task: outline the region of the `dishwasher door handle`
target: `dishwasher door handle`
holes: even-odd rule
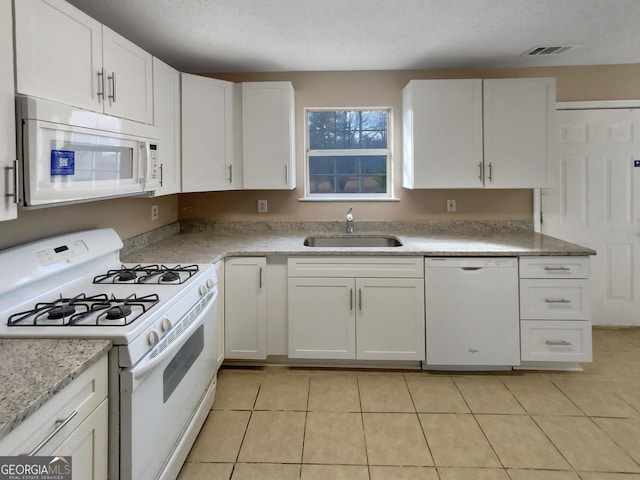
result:
[[[461,267],[462,270],[469,271],[475,271],[482,270],[483,267]]]

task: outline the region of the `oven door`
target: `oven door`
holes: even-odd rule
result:
[[[192,421],[217,370],[216,345],[216,310],[217,288],[204,307],[196,307],[184,317],[196,316],[175,340],[153,358],[148,355],[132,367],[122,370],[120,376],[120,480],[137,480],[156,479],[164,469],[169,468],[166,463],[169,458],[179,457],[174,450],[179,442],[182,448],[191,448],[180,441],[183,434]]]

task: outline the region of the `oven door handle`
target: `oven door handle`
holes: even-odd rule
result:
[[[135,385],[141,382],[144,377],[159,364],[166,359],[171,357],[176,351],[184,345],[194,331],[203,323],[204,319],[216,305],[216,301],[218,294],[217,286],[213,289],[211,298],[207,302],[206,306],[191,323],[180,335],[179,339],[176,340],[167,347],[159,354],[152,358],[148,355],[135,365],[124,370],[133,376],[133,382],[132,389],[135,389]]]

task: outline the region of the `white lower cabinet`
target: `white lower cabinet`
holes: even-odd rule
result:
[[[378,360],[424,360],[425,347],[424,336],[424,281],[422,277],[423,259],[410,257],[380,258],[309,257],[305,258],[290,258],[288,266],[288,349],[290,358]]]
[[[589,258],[580,256],[576,257],[543,256],[539,257],[521,257],[520,262],[520,308],[521,352],[522,368],[549,368],[569,366],[578,362],[590,362],[592,358],[592,345],[589,279]]]
[[[225,338],[225,359],[266,359],[267,353],[267,308],[266,257],[233,257],[225,259],[224,292],[225,324],[224,328]]]
[[[108,441],[107,356],[105,355],[53,397],[0,441],[0,455],[19,455],[23,454],[72,457],[72,479],[77,480],[106,480],[108,476]]]

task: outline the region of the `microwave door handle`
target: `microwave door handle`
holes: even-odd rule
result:
[[[140,162],[139,183],[146,184],[148,180],[147,176],[148,176],[150,156],[150,147],[149,142],[143,141],[139,142],[140,149],[140,153],[143,161]]]

